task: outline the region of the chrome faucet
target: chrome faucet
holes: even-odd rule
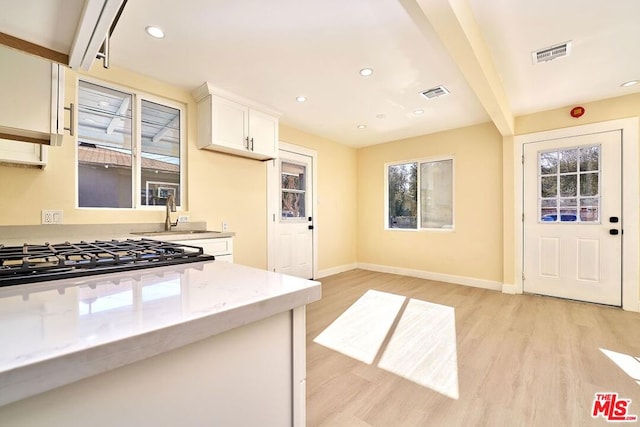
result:
[[[170,214],[172,212],[176,212],[176,207],[175,198],[173,194],[169,194],[167,198],[166,203],[166,212],[165,227],[165,231],[171,231],[171,228],[178,225],[179,219],[177,219],[175,223],[172,224]]]

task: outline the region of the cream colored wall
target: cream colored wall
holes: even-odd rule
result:
[[[352,265],[356,262],[356,150],[326,139],[302,132],[294,128],[281,124],[279,129],[281,141],[309,148],[317,151],[318,159],[318,212],[316,217],[318,229],[318,270],[324,270],[343,266]]]
[[[557,129],[624,118],[640,116],[640,93],[608,99],[582,104],[585,109],[585,114],[581,117],[577,119],[570,116],[570,110],[575,106],[570,106],[522,116],[516,117],[515,130],[516,135],[520,135],[554,129]]]
[[[357,190],[358,209],[357,222],[357,262],[417,270],[475,279],[502,282],[503,268],[502,261],[503,243],[502,196],[502,138],[492,123],[479,125],[358,149]],[[455,231],[411,231],[385,230],[384,193],[385,163],[389,162],[423,158],[454,154],[455,182],[454,200],[455,208]]]
[[[514,284],[515,260],[514,256],[515,252],[515,238],[514,234],[515,226],[514,199],[515,195],[514,168],[514,137],[503,137],[502,148],[503,196],[503,276],[502,280],[503,284]]]

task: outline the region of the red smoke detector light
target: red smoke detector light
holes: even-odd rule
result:
[[[570,115],[575,118],[579,118],[580,117],[585,113],[585,111],[584,107],[580,106],[576,106],[578,107],[574,107],[570,112]]]

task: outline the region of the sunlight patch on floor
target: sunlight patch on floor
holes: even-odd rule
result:
[[[319,335],[315,338],[314,342],[368,364],[373,363],[387,334],[404,302],[406,297],[373,290],[369,290],[343,313]]]
[[[378,365],[381,368],[452,398],[458,399],[458,379],[455,322],[454,308],[415,299],[410,299]]]
[[[455,319],[454,308],[384,292],[369,290],[342,314],[317,337],[314,342],[368,364],[376,363],[380,368],[454,399],[459,398]]]
[[[600,348],[601,352],[602,352],[619,367],[639,385],[640,385],[640,358],[617,352],[605,349]]]

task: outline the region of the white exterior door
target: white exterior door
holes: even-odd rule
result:
[[[606,132],[524,144],[523,234],[524,254],[523,290],[527,292],[598,303],[620,306],[622,302],[622,202],[621,131]]]
[[[274,162],[279,176],[277,180],[278,190],[278,208],[274,216],[275,228],[274,271],[309,279],[313,278],[313,247],[313,218],[313,158],[309,156],[284,150],[280,150],[278,159]]]

